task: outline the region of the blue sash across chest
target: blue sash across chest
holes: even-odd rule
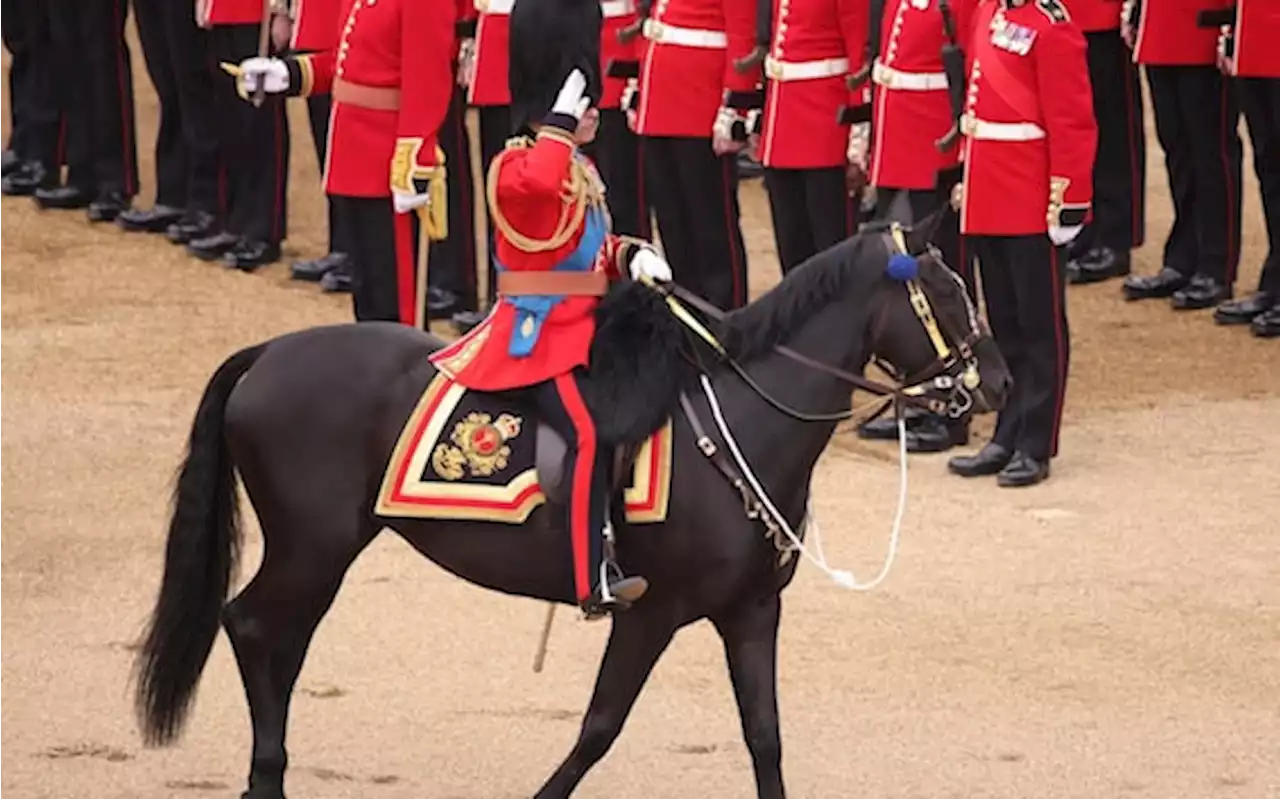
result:
[[[508,355],[517,358],[528,357],[538,340],[543,324],[553,308],[564,300],[564,295],[519,295],[502,297],[501,301],[513,306],[516,312],[515,322],[508,346]],[[607,223],[602,208],[588,208],[584,221],[584,229],[577,247],[559,263],[552,267],[552,271],[588,271],[592,269],[597,255],[604,244],[607,232]],[[494,256],[494,264],[498,271],[504,271],[506,267]]]

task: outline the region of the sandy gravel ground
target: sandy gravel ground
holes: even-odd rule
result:
[[[1113,284],[1070,291],[1074,354],[1063,451],[1051,483],[1022,493],[950,479],[938,457],[913,458],[911,498],[899,563],[885,587],[870,595],[845,594],[805,566],[787,596],[782,636],[781,688],[786,774],[795,797],[1152,797],[1280,797],[1280,486],[1280,347],[1156,305],[1123,305]],[[248,715],[225,637],[217,642],[188,735],[172,750],[142,749],[127,702],[131,650],[159,582],[167,490],[196,401],[211,370],[233,349],[283,331],[348,318],[347,301],[289,281],[283,264],[248,276],[190,260],[162,241],[88,227],[77,214],[38,214],[27,200],[3,202],[3,788],[13,798],[236,797],[248,765]],[[560,617],[545,673],[529,671],[543,607],[485,592],[450,577],[386,536],[359,560],[311,649],[292,708],[290,795],[312,797],[503,799],[530,795],[571,746],[606,630]],[[703,624],[683,632],[661,663],[616,747],[581,787],[583,797],[744,797],[754,791],[717,639]],[[896,487],[892,448],[859,442],[839,435],[815,478],[817,507],[831,560],[866,575],[876,568],[888,533]],[[302,109],[296,107],[290,255],[315,255],[321,246],[323,214]],[[756,289],[777,279],[760,186],[742,190]],[[1150,242],[1138,255],[1141,269],[1153,269],[1169,216],[1160,153],[1152,139]],[[1252,288],[1263,252],[1261,217],[1249,182],[1243,288]],[[149,148],[155,129],[154,97],[139,96],[140,140]],[[251,568],[259,551],[256,527],[249,535]]]

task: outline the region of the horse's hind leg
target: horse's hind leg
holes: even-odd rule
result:
[[[249,705],[253,734],[252,759],[247,791],[242,799],[283,799],[283,782],[286,765],[285,734],[290,698],[308,646],[318,624],[331,605],[347,568],[377,530],[342,545],[315,529],[307,530],[305,545],[300,545],[303,531],[268,529],[264,526],[264,534],[269,541],[275,531],[279,549],[268,546],[261,567],[250,583],[224,610],[223,622],[234,651]]]
[[[639,693],[657,661],[671,640],[677,626],[662,607],[645,607],[643,601],[634,608],[615,617],[609,640],[597,678],[596,685],[578,739],[571,753],[536,795],[535,799],[558,799],[569,796],[590,768],[602,758],[617,737]]]
[[[759,799],[782,799],[785,795],[781,771],[781,745],[779,729],[776,678],[777,637],[780,609],[780,595],[774,594],[732,608],[730,612],[711,618],[723,640],[730,673],[740,714],[744,737],[752,758]]]

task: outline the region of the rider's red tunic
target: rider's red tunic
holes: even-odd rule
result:
[[[563,375],[587,363],[598,298],[591,296],[566,296],[548,312],[531,352],[518,358],[508,352],[518,314],[511,302],[501,295],[488,317],[468,334],[430,358],[436,367],[459,383],[472,389],[493,391],[528,386]],[[568,132],[549,127],[543,129],[531,146],[525,141],[509,147],[496,158],[491,168],[490,204],[497,207],[509,228],[497,224],[495,232],[497,259],[504,268],[515,271],[549,271],[577,249],[586,224],[580,224],[560,247],[543,252],[527,251],[512,236],[543,242],[550,238],[575,199],[567,193],[576,149]],[[617,264],[626,249],[619,238],[609,235],[595,258],[594,269],[618,277]],[[599,179],[593,167],[584,163],[586,178],[599,186]]]

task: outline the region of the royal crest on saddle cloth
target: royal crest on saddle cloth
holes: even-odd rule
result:
[[[537,425],[513,410],[501,395],[470,391],[441,374],[429,384],[401,432],[384,474],[375,509],[381,516],[487,521],[520,524],[547,499],[537,478]],[[626,518],[632,525],[665,521],[669,496],[673,431],[669,421],[638,452],[625,493]]]

